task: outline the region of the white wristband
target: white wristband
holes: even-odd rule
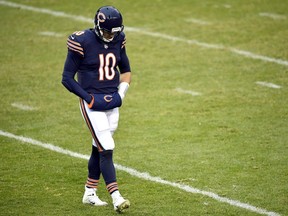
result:
[[[123,100],[127,91],[129,87],[129,83],[125,82],[121,82],[118,87],[118,92],[122,100]]]

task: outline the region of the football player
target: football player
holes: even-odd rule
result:
[[[80,109],[83,117],[92,135],[92,150],[88,165],[88,175],[82,202],[100,207],[108,203],[103,201],[97,196],[97,190],[99,182],[100,176],[102,174],[108,191],[111,195],[115,211],[120,212],[130,207],[130,202],[121,196],[117,182],[115,168],[113,162],[113,150],[115,146],[113,135],[118,126],[119,112],[120,107],[131,82],[131,70],[125,47],[126,41],[125,35],[123,31],[124,27],[121,13],[114,6],[104,6],[97,10],[94,21],[94,28],[75,32],[67,38],[67,42],[68,52],[62,76],[62,84],[71,92],[80,98]],[[77,80],[74,78],[77,73]]]

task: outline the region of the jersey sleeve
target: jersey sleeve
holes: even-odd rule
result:
[[[67,42],[67,46],[68,50],[72,51],[82,56],[83,58],[84,56],[84,49],[80,39],[81,35],[85,33],[82,31],[79,32],[75,32],[71,35],[68,37]]]
[[[125,48],[126,43],[126,39],[125,34],[121,44],[121,49],[120,54],[121,60],[118,65],[120,72],[120,73],[131,72],[130,63],[129,64],[129,59],[126,53],[126,46]]]
[[[66,88],[68,90],[83,99],[87,102],[89,103],[91,99],[91,97],[79,84],[75,79],[74,77],[78,70],[80,64],[83,59],[84,55],[84,50],[81,45],[81,44],[77,39],[77,35],[73,34],[68,37],[67,42],[68,52],[65,63],[62,76],[62,83]]]

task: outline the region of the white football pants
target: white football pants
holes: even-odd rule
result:
[[[115,146],[114,140],[113,137],[112,137],[118,126],[119,116],[119,108],[115,108],[110,110],[104,111],[95,111],[91,109],[88,108],[88,105],[84,100],[80,99],[80,110],[85,121],[92,135],[92,144],[96,147],[97,147],[99,152],[103,151],[104,150],[113,150]]]

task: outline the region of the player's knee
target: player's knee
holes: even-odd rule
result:
[[[105,130],[107,131],[102,131],[100,134],[99,132],[98,139],[102,146],[105,150],[112,150],[116,147],[115,146],[114,140],[110,131],[111,130]]]

